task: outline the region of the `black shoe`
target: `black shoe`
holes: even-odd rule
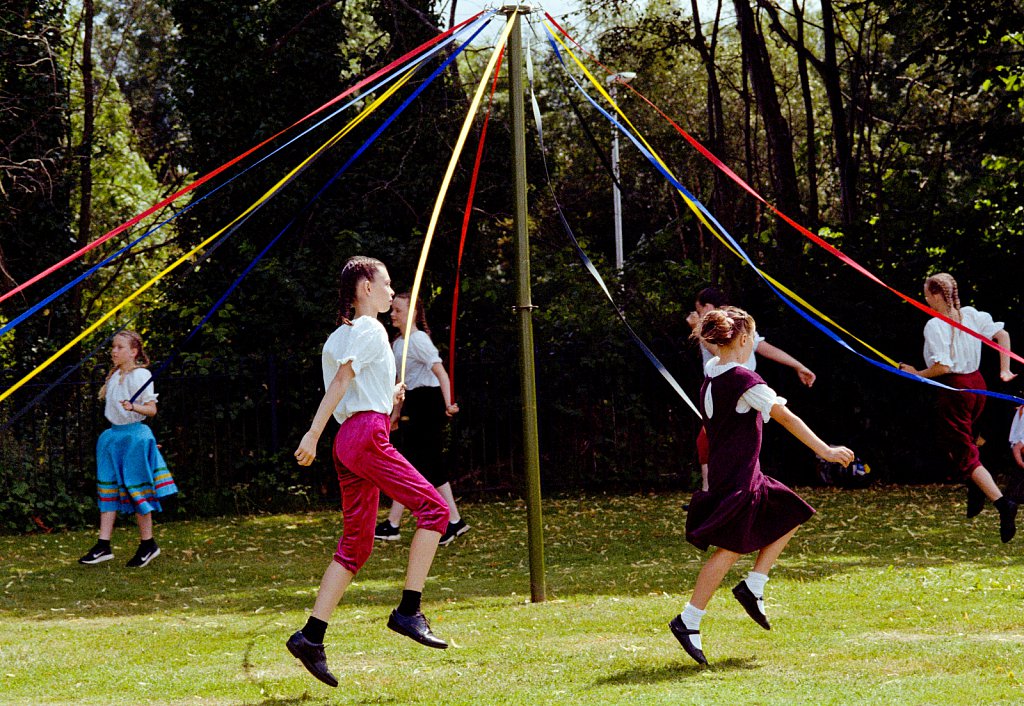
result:
[[[95,565],[113,559],[114,555],[109,546],[102,547],[98,544],[93,547],[83,556],[77,562],[85,565]]]
[[[290,653],[302,663],[309,673],[322,682],[332,687],[337,687],[339,683],[337,679],[329,670],[327,666],[324,645],[310,642],[301,631],[297,631],[289,639],[286,644]]]
[[[458,522],[454,523],[449,522],[446,530],[439,541],[439,546],[446,546],[453,542],[456,538],[461,536],[470,530],[470,526],[467,525],[464,520],[460,519]]]
[[[700,635],[699,631],[686,628],[680,616],[678,614],[669,624],[670,629],[685,651],[699,664],[704,665],[708,664],[707,660],[702,650],[696,647],[690,639],[689,635]]]
[[[1018,504],[1004,495],[999,501],[1005,500],[1005,502],[1000,502],[998,507],[1000,518],[1000,536],[1003,543],[1006,543],[1012,540],[1016,532],[1016,519],[1018,511]]]
[[[126,564],[126,567],[133,568],[141,568],[146,566],[156,557],[160,554],[160,550],[158,546],[154,545],[148,549],[140,545],[135,554]]]
[[[745,609],[748,615],[758,624],[766,630],[771,630],[770,625],[766,616],[762,611],[759,603],[763,606],[763,597],[759,597],[755,596],[747,585],[745,580],[741,580],[732,590],[733,594],[736,599]]]
[[[389,541],[397,541],[401,539],[400,532],[400,528],[391,525],[390,521],[386,519],[377,524],[374,535],[375,539]]]
[[[967,518],[973,518],[980,514],[983,510],[986,498],[982,490],[977,485],[972,482],[967,482],[967,497],[966,514]]]
[[[390,629],[398,633],[406,636],[425,646],[440,649],[445,649],[449,646],[445,641],[435,636],[432,632],[429,624],[422,612],[418,610],[413,616],[403,616],[393,609],[387,624]]]

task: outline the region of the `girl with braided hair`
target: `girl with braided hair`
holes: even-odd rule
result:
[[[343,531],[333,558],[323,576],[312,612],[305,626],[287,640],[287,648],[315,678],[335,688],[339,681],[328,669],[323,642],[329,618],[354,577],[372,553],[380,490],[410,509],[419,525],[412,539],[402,601],[389,617],[387,627],[426,646],[444,650],[448,643],[434,635],[420,608],[421,594],[439,542],[450,521],[448,506],[431,484],[389,443],[391,409],[405,397],[404,385],[396,383],[395,363],[386,331],[376,316],[391,309],[394,294],[386,267],[377,259],[359,256],[348,259],[341,273],[339,326],[324,343],[322,359],[323,377],[326,390],[311,425],[294,454],[299,464],[307,467],[315,459],[317,443],[332,414],[340,424],[332,449],[342,497]]]
[[[829,446],[819,438],[756,373],[745,367],[757,339],[754,320],[747,312],[734,307],[724,307],[705,313],[694,330],[694,337],[717,352],[705,368],[706,375],[698,401],[709,443],[708,489],[693,493],[686,522],[686,539],[703,551],[713,544],[716,548],[699,573],[694,591],[684,610],[669,623],[670,630],[688,654],[700,664],[707,664],[702,648],[699,626],[711,598],[740,555],[757,552],[753,570],[733,588],[733,594],[750,617],[765,629],[771,629],[764,610],[764,591],[769,571],[799,526],[816,512],[786,485],[761,473],[759,459],[763,423],[773,418],[823,459],[846,466],[855,459],[852,450],[842,446]]]
[[[114,558],[111,541],[117,513],[135,514],[140,536],[140,544],[135,554],[125,565],[130,568],[144,568],[160,553],[153,532],[153,513],[162,511],[160,499],[176,493],[177,488],[150,428],[142,421],[157,415],[157,396],[149,382],[153,376],[145,369],[150,362],[139,333],[123,329],[112,338],[111,355],[113,365],[99,394],[100,399],[105,401],[104,414],[112,426],[101,434],[97,442],[97,485],[100,522],[98,541],[78,562],[87,565],[96,565]],[[141,388],[145,388],[135,401],[130,401]]]
[[[459,513],[445,463],[443,451],[445,422],[459,412],[459,406],[452,400],[450,379],[444,367],[437,348],[432,341],[421,298],[416,300],[414,320],[407,329],[411,293],[405,292],[395,296],[390,319],[399,332],[392,345],[397,369],[401,369],[403,355],[408,338],[408,360],[406,366],[406,394],[403,403],[395,406],[391,416],[396,448],[431,482],[448,504],[451,515],[448,526],[440,541],[440,546],[447,546],[471,529]],[[387,518],[377,524],[374,538],[387,541],[400,540],[400,526],[404,509],[400,502],[393,501]]]
[[[967,517],[974,517],[982,511],[986,497],[993,502],[1000,515],[1000,538],[1005,543],[1012,539],[1016,531],[1017,503],[1004,495],[980,460],[976,427],[984,407],[985,396],[939,389],[936,405],[938,413],[937,431],[939,447],[948,457],[967,486]],[[982,344],[980,340],[935,317],[926,322],[924,333],[924,357],[927,367],[919,370],[908,364],[899,364],[901,370],[960,389],[988,389],[979,370]],[[924,287],[924,297],[930,308],[1010,350],[1010,338],[1002,322],[995,322],[990,314],[968,306],[961,306],[956,280],[948,273],[938,273],[927,278]],[[1008,382],[1017,376],[1010,371],[1010,357],[1000,352],[1000,380]]]

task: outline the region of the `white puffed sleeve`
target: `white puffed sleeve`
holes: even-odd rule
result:
[[[418,330],[409,338],[410,356],[410,361],[415,360],[421,362],[428,368],[433,366],[434,364],[442,362],[438,349],[424,331]]]
[[[387,340],[387,335],[383,326],[375,318],[364,316],[357,319],[352,325],[351,336],[344,352],[337,360],[339,368],[347,363],[351,362],[353,373],[357,374],[365,367],[379,361],[385,355],[390,356],[391,352]]]
[[[772,408],[777,404],[785,405],[787,401],[766,384],[757,384],[745,391],[738,401],[736,408],[736,413],[745,413],[753,409],[760,412],[764,422],[769,421]]]
[[[150,402],[156,402],[158,398],[158,394],[154,391],[154,384],[145,384],[151,380],[152,374],[148,369],[142,368],[135,368],[130,374],[128,382],[128,387],[131,393],[133,394],[145,385],[145,388],[134,401],[138,404],[144,404]]]

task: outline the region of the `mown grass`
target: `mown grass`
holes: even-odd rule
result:
[[[1021,541],[1000,545],[993,508],[971,522],[965,519],[962,491],[951,487],[893,487],[859,491],[801,491],[820,513],[798,533],[767,585],[772,632],[763,631],[747,618],[727,590],[751,565],[744,559],[711,604],[702,632],[711,668],[699,669],[678,646],[665,627],[687,598],[704,556],[683,540],[683,495],[593,497],[545,501],[548,602],[530,604],[524,506],[514,501],[463,506],[473,531],[439,552],[425,596],[425,612],[453,648],[442,652],[423,648],[386,630],[385,618],[400,596],[409,528],[402,542],[379,546],[332,620],[327,639],[329,662],[343,684],[335,691],[313,680],[284,649],[284,640],[304,622],[341,525],[336,512],[171,523],[157,527],[163,554],[143,571],[124,568],[137,540],[134,527],[121,525],[115,535],[116,561],[84,568],[74,562],[92,543],[93,533],[0,537],[0,704],[25,704],[817,704],[1024,704],[1024,584]]]

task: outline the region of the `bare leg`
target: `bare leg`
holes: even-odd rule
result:
[[[422,593],[429,571],[441,537],[441,533],[420,528],[416,530],[411,541],[408,565],[405,585],[405,589]]]
[[[982,491],[990,501],[998,500],[1003,494],[994,481],[989,471],[983,466],[979,465],[970,475],[971,479]]]
[[[694,590],[689,603],[697,608],[703,611],[728,572],[739,558],[740,554],[719,548],[712,555],[703,566],[698,576]]]
[[[799,528],[795,528],[788,533],[774,542],[761,549],[758,554],[753,569],[755,572],[767,575],[783,550]]]
[[[340,601],[355,575],[332,560],[323,575],[312,612],[312,616],[325,622],[329,622],[330,616]]]
[[[139,530],[141,541],[149,540],[153,538],[153,523],[152,512],[145,514],[136,514],[136,520]]]
[[[450,511],[450,516],[449,521],[452,523],[460,522],[461,516],[457,508],[456,503],[450,483],[447,482],[436,488],[439,493],[446,502]]]
[[[702,490],[706,492],[709,488],[708,477],[708,464],[701,464],[702,482]]]
[[[389,512],[388,519],[392,526],[399,527],[401,523],[403,513],[406,507],[397,501],[393,501]]]
[[[116,517],[116,512],[112,511],[105,511],[100,513],[100,518],[99,539],[108,541],[111,539]]]

